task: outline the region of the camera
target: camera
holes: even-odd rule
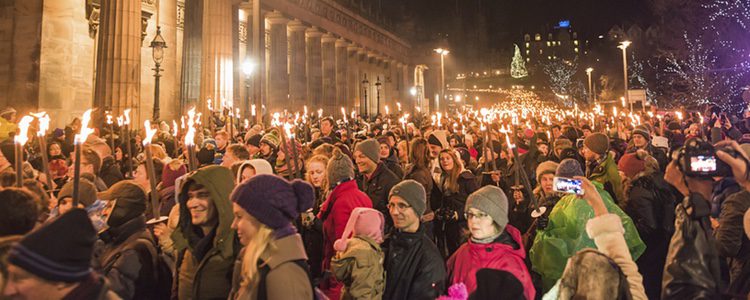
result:
[[[581,196],[585,193],[582,187],[582,181],[580,180],[568,178],[560,177],[554,177],[553,182],[553,190],[559,192],[574,194]]]
[[[732,171],[730,166],[716,156],[716,151],[722,151],[736,158],[739,155],[731,148],[723,148],[717,149],[709,143],[701,139],[696,138],[692,138],[686,142],[681,154],[679,162],[682,170],[685,175],[691,177],[727,177],[732,176]]]

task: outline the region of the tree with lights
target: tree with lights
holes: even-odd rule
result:
[[[550,86],[553,92],[559,95],[570,95],[573,81],[573,77],[576,73],[578,68],[577,57],[572,60],[567,60],[559,58],[549,59],[544,65],[543,68],[544,73],[547,75]]]
[[[528,72],[525,66],[524,58],[521,56],[521,52],[517,44],[514,44],[515,48],[515,52],[512,60],[511,67],[511,76],[516,79],[521,78],[528,76]]]

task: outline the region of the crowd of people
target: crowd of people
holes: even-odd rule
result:
[[[323,116],[242,126],[218,111],[196,129],[194,153],[185,144],[185,128],[171,128],[166,121],[155,125],[157,132],[151,143],[143,143],[145,130],[131,130],[126,136],[118,126],[98,126],[80,147],[80,161],[76,162],[74,137],[83,127],[79,119],[27,143],[18,157],[14,143],[19,119],[14,108],[0,109],[0,299],[698,299],[750,299],[750,112],[734,117],[711,107],[703,111],[595,112],[539,113],[524,109],[468,111],[432,115],[354,117],[341,120]],[[579,185],[572,193],[556,185],[562,179]]]

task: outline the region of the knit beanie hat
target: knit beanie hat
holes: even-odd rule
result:
[[[536,174],[537,182],[541,182],[541,176],[545,174],[555,174],[556,171],[559,165],[559,164],[553,161],[546,161],[539,164],[536,169]]]
[[[257,134],[250,136],[246,142],[247,145],[251,145],[256,147],[260,147],[260,144],[262,137],[260,134]]]
[[[356,236],[362,236],[370,238],[379,244],[383,242],[383,233],[385,221],[383,214],[377,210],[370,208],[362,207],[358,207],[354,209],[350,215],[343,233],[340,239],[336,240],[333,247],[337,251],[346,251],[349,238]]]
[[[503,190],[496,186],[489,185],[481,188],[468,196],[465,207],[465,211],[468,211],[471,207],[477,209],[489,215],[496,224],[500,227],[500,231],[503,231],[508,222],[508,200]]]
[[[554,150],[569,148],[571,148],[574,146],[573,145],[572,141],[566,138],[559,138],[555,140],[553,148],[554,148]]]
[[[144,214],[146,207],[146,192],[134,180],[124,180],[116,183],[107,190],[98,194],[99,198],[103,200],[116,200],[115,205],[107,220],[107,224],[112,227],[116,227],[121,225],[134,218]]]
[[[259,143],[260,146],[260,143],[265,143],[269,145],[273,148],[275,149],[279,147],[280,142],[280,138],[277,136],[275,130],[263,135]]]
[[[199,164],[203,165],[207,164],[211,164],[214,162],[215,156],[215,147],[205,147],[201,149],[196,153],[196,157],[199,163]]]
[[[329,161],[326,168],[326,172],[328,177],[329,183],[333,185],[347,179],[351,179],[355,177],[353,164],[351,160],[348,156],[344,155],[340,149],[334,149],[332,156]]]
[[[682,129],[680,124],[678,122],[674,121],[670,122],[669,122],[667,126],[668,130],[672,131],[673,130],[680,130]]]
[[[185,164],[180,163],[178,168],[174,171],[171,166],[172,164],[171,162],[163,167],[161,181],[164,188],[170,187],[174,186],[176,179],[181,176],[187,173],[187,169]]]
[[[572,178],[576,176],[584,176],[582,168],[580,164],[577,160],[570,158],[561,161],[556,171],[555,176],[560,177]]]
[[[8,262],[36,276],[52,282],[81,282],[91,274],[91,261],[95,242],[97,238],[95,230],[86,212],[81,209],[75,208],[60,216],[49,223],[28,234],[16,244],[12,246],[7,257]]]
[[[651,136],[650,131],[647,126],[641,125],[637,125],[639,126],[636,126],[632,133],[633,135],[637,134],[643,136],[646,140],[650,141],[651,140]]]
[[[91,181],[83,179],[79,181],[79,196],[78,202],[85,207],[92,205],[97,199],[97,190],[95,185]],[[59,192],[57,198],[61,200],[68,197],[73,198],[73,190],[74,182],[70,181],[63,185],[63,186]]]
[[[635,152],[631,153],[628,153],[622,156],[618,164],[618,169],[622,171],[627,177],[632,179],[634,176],[641,172],[645,169],[645,162],[639,158],[637,154]]]
[[[422,216],[426,208],[426,193],[424,187],[417,181],[411,179],[400,182],[391,189],[388,199],[392,198],[394,196],[398,196],[409,204],[415,212],[417,216]]]
[[[450,145],[447,139],[447,132],[444,130],[435,130],[428,136],[427,140],[429,144],[438,146],[444,148],[448,148]]]
[[[374,139],[368,139],[364,141],[357,144],[355,148],[355,152],[360,151],[367,157],[375,163],[379,163],[380,159],[379,154],[379,143]]]
[[[588,148],[593,152],[601,155],[605,155],[609,149],[609,138],[605,134],[596,132],[598,133],[593,133],[584,139],[584,146]]]
[[[268,174],[273,175],[273,168],[267,160],[263,159],[252,159],[243,162],[238,171],[238,178],[240,178],[242,173],[246,166],[251,166],[255,171],[255,175],[264,174]]]
[[[248,180],[238,185],[232,193],[230,197],[231,201],[237,204],[261,223],[275,230],[291,227],[291,221],[298,217],[300,213],[312,208],[314,197],[314,192],[311,185],[301,180],[296,179],[290,182],[283,178],[275,175],[261,174],[252,177]]]

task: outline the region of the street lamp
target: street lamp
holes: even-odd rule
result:
[[[441,69],[441,73],[440,82],[441,86],[440,91],[440,99],[437,104],[438,106],[435,110],[439,110],[439,104],[445,96],[445,89],[444,91],[445,85],[445,76],[444,61],[444,57],[450,53],[450,51],[446,49],[440,48],[434,49],[434,51],[440,55]]]
[[[594,69],[590,67],[586,69],[586,73],[588,77],[588,85],[590,97],[590,103],[593,103],[594,101],[594,96],[592,90],[592,80],[591,75]]]
[[[363,116],[365,116],[365,120],[367,117],[369,112],[368,110],[368,106],[367,91],[369,87],[369,82],[367,78],[367,74],[365,72],[364,76],[364,80],[360,83],[362,83],[363,93],[363,101],[364,101],[363,105],[364,111]]]
[[[245,84],[248,103],[251,107],[258,107],[252,100],[251,96],[250,83],[250,77],[253,73],[256,67],[255,62],[251,59],[247,58],[242,64],[242,71],[245,76]],[[260,123],[259,118],[258,120],[252,120],[257,123]],[[260,117],[260,113],[255,116]]]
[[[417,88],[415,87],[411,87],[409,91],[409,92],[411,95],[412,96],[416,96],[417,94]]]
[[[155,63],[155,66],[152,70],[156,71],[154,75],[155,79],[154,105],[153,108],[153,123],[158,124],[160,111],[159,104],[160,75],[160,71],[164,71],[160,67],[164,57],[164,48],[167,48],[166,43],[164,39],[161,34],[160,26],[157,26],[156,34],[150,45],[152,49],[152,57]]]
[[[376,113],[376,119],[380,112],[380,93],[382,88],[382,84],[380,80],[379,76],[377,76],[375,85],[377,94],[376,95],[376,102],[377,106]]]
[[[633,105],[629,98],[628,91],[628,85],[627,64],[627,57],[626,50],[629,45],[631,45],[631,41],[622,41],[618,47],[618,48],[622,49],[623,57],[623,68],[624,84],[625,98],[628,103],[630,103],[630,110],[632,113],[633,107]]]

